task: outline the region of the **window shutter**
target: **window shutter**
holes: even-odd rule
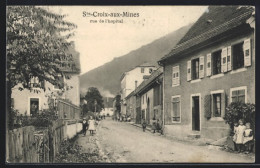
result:
[[[172,86],[176,85],[176,69],[175,71],[176,67],[173,67],[172,70]]]
[[[207,54],[207,76],[211,76],[211,65],[212,67],[211,62],[211,53]]]
[[[191,60],[187,61],[187,81],[190,81],[191,79]]]
[[[246,39],[244,42],[243,48],[244,50],[244,65],[247,66],[251,66],[251,47],[250,49],[251,46],[250,39]]]
[[[199,66],[200,64],[199,69],[199,78],[203,78],[204,76],[204,56],[201,56],[199,62]]]
[[[227,48],[223,48],[222,50],[221,57],[221,72],[227,72]]]
[[[231,55],[231,46],[228,46],[227,51],[227,71],[231,71],[232,70],[232,66],[231,59],[232,58]]]
[[[225,92],[223,93],[221,93],[221,117],[224,117],[225,116],[226,104],[226,96]]]
[[[205,95],[204,98],[204,117],[208,119],[211,118],[211,95]]]
[[[180,83],[180,75],[179,66],[177,66],[175,70],[176,74],[175,78],[176,76],[176,85],[179,85]]]

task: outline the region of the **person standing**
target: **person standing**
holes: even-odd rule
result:
[[[155,117],[153,117],[152,122],[152,127],[153,133],[155,133],[157,129],[157,123]]]
[[[145,120],[144,118],[142,124],[143,131],[144,133],[147,125]]]
[[[236,145],[239,153],[240,152],[244,149],[242,149],[243,147],[244,135],[245,129],[246,131],[246,126],[245,126],[243,121],[241,118],[239,121],[239,126],[238,126],[236,134],[237,134],[236,141]]]
[[[88,123],[84,117],[82,124],[83,130],[83,134],[85,137],[87,129],[88,125]]]
[[[88,122],[89,126],[90,135],[93,135],[93,131],[95,130],[95,121],[91,115],[90,118]]]

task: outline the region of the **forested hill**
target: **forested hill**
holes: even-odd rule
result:
[[[156,64],[159,59],[171,51],[173,48],[181,39],[193,24],[190,24],[175,31],[150,43],[135,50],[134,50],[127,54],[120,57],[116,57],[111,61],[103,65],[81,75],[80,78],[80,82],[81,92],[85,93],[88,88],[93,86],[98,88],[102,96],[112,97],[120,91],[120,78],[123,73],[131,68],[141,64],[145,62],[151,62]]]

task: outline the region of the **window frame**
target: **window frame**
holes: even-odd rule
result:
[[[181,95],[174,95],[176,96],[171,96],[171,122],[174,123],[181,123]],[[179,98],[179,121],[174,121],[173,118],[174,117],[173,114],[173,98]]]
[[[245,92],[245,103],[247,103],[247,86],[242,86],[240,87],[230,88],[230,103],[232,103],[232,95],[233,97],[232,92],[235,91],[244,90]]]
[[[199,75],[200,67],[200,57],[196,57],[198,58],[191,59],[191,80],[195,80],[200,79]],[[194,78],[194,74],[196,73],[197,77],[198,78]],[[198,62],[198,67],[196,67],[196,63],[193,62]],[[193,70],[197,70],[197,72],[193,72],[195,71]],[[194,65],[195,63],[195,67]]]
[[[221,54],[222,50],[221,49],[217,49],[219,50],[216,50],[212,52],[211,53],[211,73],[212,75],[210,76],[218,75],[222,73],[221,68],[222,70],[222,54],[221,56],[222,52]],[[219,73],[215,73],[216,65],[216,60],[215,59],[216,55],[213,55],[217,53],[219,52],[220,55],[217,57],[220,57],[219,61],[220,65],[219,69]]]
[[[180,86],[180,66],[178,65],[176,65],[172,67],[172,81],[171,79],[172,83],[172,87]],[[177,68],[177,71],[174,71],[174,68],[176,70]],[[175,79],[175,85],[173,82]],[[173,77],[174,75],[174,79]],[[178,78],[178,82],[177,80]]]
[[[244,58],[244,49],[243,48],[244,44],[244,40],[237,42],[233,44],[231,44],[231,63],[232,67],[231,70],[233,71],[237,71],[235,70],[241,69],[245,67]],[[242,48],[243,58],[243,66],[238,68],[234,69],[234,60],[235,56],[234,51],[234,46],[238,45],[241,44],[242,44]]]

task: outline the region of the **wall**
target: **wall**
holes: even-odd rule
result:
[[[29,116],[30,110],[29,111],[30,105],[30,101],[29,103],[30,98],[39,98],[39,108],[40,110],[49,108],[48,107],[48,99],[47,95],[50,95],[52,91],[53,92],[57,92],[58,90],[59,89],[54,89],[54,87],[51,83],[47,82],[45,82],[45,88],[46,88],[45,92],[41,89],[39,89],[40,93],[32,92],[29,91],[31,90],[25,89],[21,91],[17,89],[22,86],[19,84],[12,89],[12,96],[10,97],[14,98],[14,108],[18,110],[20,114],[25,114],[26,111]],[[80,102],[79,87],[79,79],[77,74],[76,76],[72,76],[71,79],[67,79],[66,81],[69,85],[73,87],[73,88],[65,93],[61,98],[66,98],[72,101],[72,103],[78,106],[79,106]]]
[[[151,89],[150,90],[146,92],[141,95],[141,110],[145,110],[145,117],[149,125],[151,123],[153,115],[153,102],[154,104],[153,95],[153,88]],[[148,104],[147,104],[148,102],[148,98],[150,102],[149,111],[149,115],[147,112]],[[144,95],[144,101],[143,103],[143,98],[142,98]],[[148,115],[150,116],[147,116]]]
[[[232,71],[224,74],[224,76],[218,78],[212,79],[206,76],[206,54],[211,52],[241,41],[250,37],[251,39],[255,38],[254,37],[252,32],[247,34],[238,36],[234,38],[221,43],[216,43],[212,46],[200,51],[196,52],[189,56],[182,59],[178,60],[174,63],[171,61],[165,66],[164,77],[165,86],[164,96],[165,122],[166,126],[165,127],[168,134],[184,136],[188,134],[192,133],[192,125],[191,100],[191,94],[199,93],[201,96],[201,108],[200,115],[201,125],[201,129],[200,133],[202,137],[207,137],[213,139],[218,139],[228,135],[229,127],[222,118],[214,119],[207,120],[204,116],[204,101],[205,96],[210,94],[211,91],[224,90],[227,97],[227,102],[230,103],[230,88],[245,86],[247,87],[247,102],[251,103],[255,103],[255,55],[254,40],[252,40],[251,49],[252,53],[251,55],[252,59],[251,66],[241,69],[245,71],[239,72]],[[187,81],[187,61],[189,60],[204,55],[204,78],[197,82],[193,83]],[[177,95],[181,95],[181,123],[172,123],[171,118],[171,97]],[[180,68],[180,86],[172,87],[172,79],[171,81],[172,73],[172,67],[179,64]]]

